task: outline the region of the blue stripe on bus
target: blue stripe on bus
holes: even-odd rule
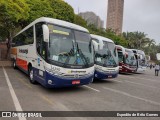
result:
[[[69,79],[59,78],[53,75],[52,75],[46,71],[43,72],[43,77],[39,75],[39,69],[33,68],[34,74],[34,79],[42,85],[48,88],[52,88],[65,87],[77,86],[81,85],[85,85],[91,83],[93,79],[94,75],[88,76],[88,78]],[[80,80],[80,84],[73,85],[72,82],[73,81],[75,80]],[[50,85],[51,84],[48,84],[48,80],[50,80],[54,83]]]

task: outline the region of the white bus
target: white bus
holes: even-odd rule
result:
[[[118,55],[117,50],[113,41],[107,38],[101,36],[95,35],[91,35],[93,44],[94,44],[95,54],[95,78],[100,79],[115,78],[117,77],[119,72],[118,59]]]
[[[34,84],[34,83],[38,82],[46,87],[60,87],[75,86],[88,84],[93,81],[94,73],[94,52],[90,34],[89,34],[88,30],[80,26],[67,22],[55,19],[43,17],[36,20],[30,24],[18,33],[13,39],[11,54],[11,58],[13,59],[13,64],[14,68],[17,67],[29,75],[30,82]]]
[[[132,49],[133,53],[134,52],[137,62],[137,71],[135,72],[140,73],[145,72],[147,67],[147,62],[146,57],[144,51],[135,49]]]

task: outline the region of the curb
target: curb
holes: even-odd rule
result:
[[[11,67],[12,65],[12,61],[0,61],[0,67],[5,66],[3,67],[8,67],[6,66]]]

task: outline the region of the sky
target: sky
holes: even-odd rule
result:
[[[123,32],[131,32],[138,31],[143,32],[149,36],[146,37],[148,37],[155,40],[157,44],[160,43],[160,0],[124,0],[124,7],[123,26]],[[108,0],[64,0],[73,7],[76,14],[79,12],[77,11],[82,12],[91,11],[97,14],[103,20],[105,24],[104,27],[106,26],[107,10]]]

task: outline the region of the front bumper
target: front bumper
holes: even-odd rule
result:
[[[85,85],[90,83],[93,81],[93,77],[95,76],[91,75],[90,76],[83,78],[77,78],[73,79],[72,77],[72,79],[66,78],[61,78],[53,75],[47,72],[46,72],[45,76],[46,74],[45,86],[48,88],[54,88],[65,87],[69,87],[76,86]],[[80,83],[76,84],[71,83],[74,81],[80,81]],[[48,83],[49,79],[51,81],[53,82],[49,84]]]
[[[136,68],[129,68],[125,66],[122,66],[120,70],[118,71],[121,73],[135,73],[136,72]]]
[[[118,77],[118,72],[112,73],[103,73],[99,71],[95,70],[95,72],[94,77],[98,79],[103,79],[114,78]]]

